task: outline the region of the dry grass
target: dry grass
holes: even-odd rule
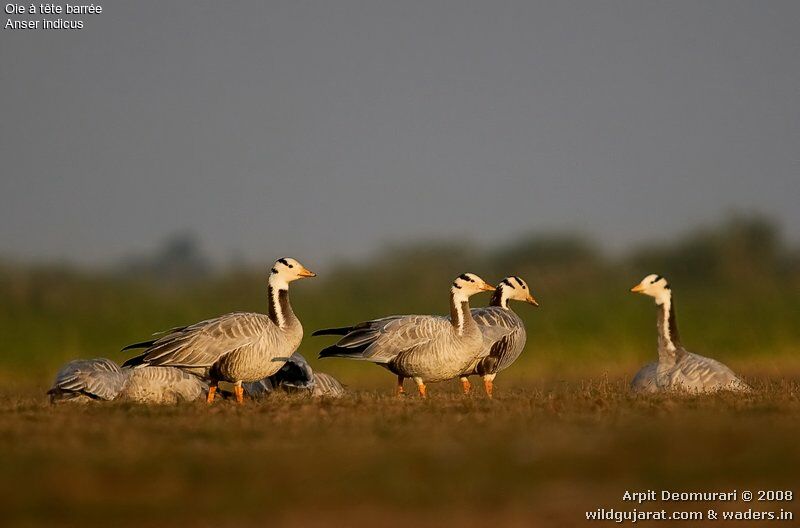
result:
[[[703,397],[631,397],[621,379],[553,382],[502,388],[493,402],[477,394],[467,399],[455,393],[455,386],[434,385],[430,401],[390,398],[387,387],[378,391],[355,390],[341,401],[320,401],[284,396],[239,407],[228,402],[152,408],[116,403],[85,406],[48,406],[43,397],[26,389],[0,395],[0,466],[3,470],[0,498],[4,526],[232,526],[254,521],[260,524],[318,526],[402,525],[433,526],[442,524],[524,526],[538,525],[585,526],[584,511],[600,507],[633,508],[619,500],[625,489],[713,490],[734,488],[790,489],[798,483],[800,460],[800,383],[796,380],[763,382],[753,396],[720,395]]]

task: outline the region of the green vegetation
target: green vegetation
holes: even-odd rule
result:
[[[454,275],[471,270],[494,282],[509,273],[526,277],[543,307],[518,306],[529,328],[529,345],[520,361],[497,378],[496,400],[459,395],[456,382],[430,386],[430,400],[391,397],[393,381],[383,369],[355,362],[316,359],[316,351],[331,340],[306,337],[301,350],[317,367],[337,375],[351,390],[343,400],[319,401],[280,395],[239,407],[227,401],[149,408],[118,402],[50,407],[42,394],[58,366],[70,358],[105,356],[122,361],[121,347],[159,330],[236,310],[265,311],[266,269],[213,272],[195,255],[164,256],[120,270],[91,273],[62,267],[7,265],[0,270],[0,468],[0,508],[4,525],[13,526],[340,526],[585,526],[585,512],[597,508],[706,511],[721,504],[639,505],[620,501],[625,490],[726,491],[733,489],[797,489],[800,340],[800,260],[764,221],[736,219],[717,228],[612,259],[581,238],[570,236],[532,237],[504,247],[486,249],[432,244],[387,249],[371,261],[318,270],[320,278],[293,287],[292,302],[308,330],[395,313],[442,313],[447,311],[447,286]],[[627,390],[627,380],[642,363],[655,357],[655,310],[651,300],[628,293],[630,287],[652,271],[672,280],[684,342],[693,350],[724,360],[756,387],[753,395],[633,397]],[[733,503],[728,509],[795,510],[798,499],[789,504]]]
[[[459,272],[474,271],[492,282],[512,273],[525,277],[542,305],[538,310],[524,304],[516,308],[529,327],[529,343],[525,354],[504,377],[511,379],[588,376],[605,373],[630,373],[640,364],[655,357],[654,308],[649,300],[629,294],[628,289],[650,271],[664,274],[672,281],[683,338],[692,350],[717,357],[744,371],[777,373],[779,364],[787,369],[799,363],[800,259],[780,241],[776,228],[761,219],[738,218],[709,231],[692,233],[673,242],[641,249],[623,257],[609,258],[587,241],[573,236],[533,236],[506,246],[479,250],[468,245],[425,244],[388,248],[368,262],[341,264],[332,269],[318,269],[313,262],[306,263],[321,276],[292,288],[292,301],[308,332],[301,349],[314,365],[355,383],[387,376],[376,367],[336,360],[316,361],[316,352],[331,340],[307,336],[311,330],[396,313],[447,313],[447,285]],[[123,361],[122,347],[160,330],[233,311],[266,311],[266,269],[242,269],[211,273],[192,244],[181,238],[147,263],[138,262],[119,270],[92,273],[60,267],[7,265],[0,269],[0,333],[3,337],[0,358],[0,376],[43,388],[60,364],[75,357],[107,357]],[[488,296],[477,296],[473,303],[488,303]]]

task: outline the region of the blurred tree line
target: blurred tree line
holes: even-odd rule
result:
[[[446,313],[449,282],[456,275],[470,270],[493,282],[509,274],[525,278],[542,305],[541,309],[518,308],[529,327],[538,358],[558,367],[576,359],[601,363],[651,357],[653,311],[646,309],[641,299],[633,299],[627,290],[649,272],[668,276],[678,299],[680,325],[690,343],[725,349],[743,356],[796,351],[800,335],[796,319],[800,309],[800,252],[785,242],[776,223],[759,216],[734,216],[714,227],[693,231],[666,242],[652,243],[619,256],[607,256],[590,239],[569,233],[532,235],[493,249],[442,241],[387,246],[370,259],[336,264],[320,272],[320,277],[292,289],[292,301],[307,330],[397,313]],[[119,348],[159,330],[232,311],[265,311],[266,266],[215,269],[192,234],[181,234],[168,240],[153,255],[137,257],[100,273],[62,266],[33,266],[9,262],[0,265],[0,333],[3,337],[0,373],[24,371],[35,377],[49,376],[55,364],[72,357],[104,356],[121,359]],[[313,359],[317,349],[328,342],[308,337],[301,350]],[[327,370],[354,368],[341,362]],[[487,302],[488,298],[475,299],[475,305]]]

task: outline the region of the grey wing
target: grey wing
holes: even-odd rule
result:
[[[71,398],[82,394],[92,399],[107,400],[112,400],[119,394],[125,382],[125,376],[115,362],[104,358],[99,358],[88,360],[73,360],[62,367],[59,371],[52,387],[48,392],[53,401]]]
[[[516,360],[523,351],[526,341],[526,332],[523,321],[512,311],[494,307],[472,309],[472,314],[482,333],[484,344],[484,351],[481,357],[492,356],[497,358],[496,371],[503,370]]]
[[[362,323],[356,326],[334,345],[325,349],[320,353],[320,357],[345,357],[370,361],[378,363],[389,363],[400,353],[453,336],[452,326],[448,318],[420,315],[408,315],[406,316],[394,316]]]
[[[728,390],[738,392],[751,392],[751,388],[739,378],[735,374],[729,367],[714,359],[687,352],[685,357],[678,364],[681,377],[675,381],[685,389],[698,392],[705,392],[721,390]]]
[[[503,339],[512,334],[513,330],[497,326],[479,326],[483,340],[483,351],[479,357],[489,356],[493,346],[499,342],[503,341],[506,348],[508,345],[508,340]]]
[[[631,382],[630,387],[633,392],[642,393],[653,393],[658,392],[658,387],[656,383],[656,378],[658,362],[651,362],[640,369],[636,374]]]
[[[266,315],[254,313],[230,313],[214,319],[206,320],[184,328],[179,328],[151,342],[143,354],[125,362],[122,366],[136,366],[144,364],[154,366],[168,366],[191,369],[198,371],[209,368],[222,356],[234,350],[253,345],[264,339],[277,342],[279,338],[279,330]]]
[[[314,375],[314,388],[311,394],[315,397],[320,397],[339,398],[343,396],[345,392],[343,385],[335,378],[327,373],[317,372]]]

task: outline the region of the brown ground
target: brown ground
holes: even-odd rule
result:
[[[391,380],[386,378],[386,388],[372,391],[352,389],[352,395],[336,402],[283,396],[239,406],[227,401],[154,408],[117,403],[49,406],[36,387],[8,388],[0,394],[0,499],[3,526],[239,526],[250,524],[276,526],[613,526],[613,521],[587,523],[584,512],[598,508],[692,510],[725,509],[792,510],[800,520],[800,500],[786,503],[631,504],[620,501],[625,490],[668,489],[683,491],[790,489],[800,494],[800,383],[796,379],[757,383],[757,393],[746,397],[728,394],[702,397],[631,397],[622,380],[539,381],[524,388],[499,385],[494,402],[477,393],[467,399],[456,393],[456,385],[433,385],[430,400],[388,397]],[[764,523],[717,523],[708,526],[760,526]],[[670,522],[669,526],[698,526],[702,523]],[[799,526],[798,520],[774,525]]]

